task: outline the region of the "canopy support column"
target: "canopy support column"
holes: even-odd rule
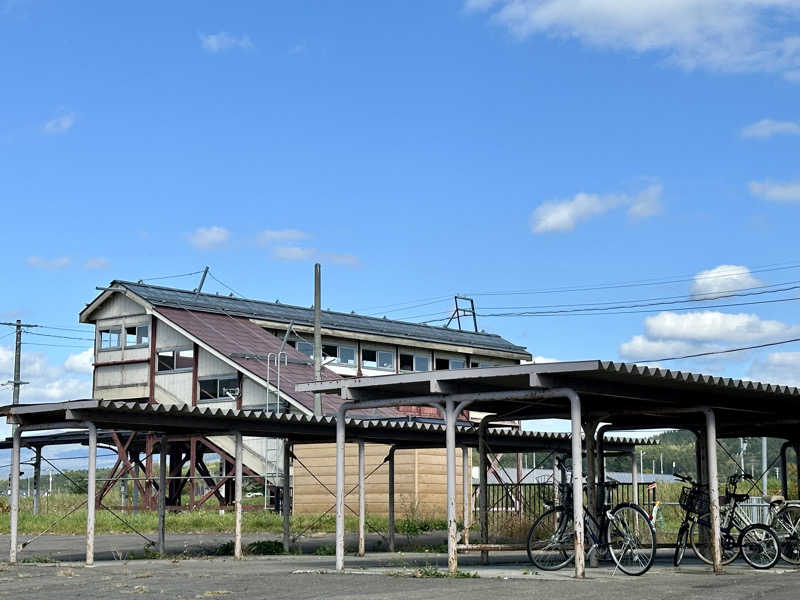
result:
[[[488,424],[485,419],[481,421],[479,432],[479,515],[480,537],[481,544],[487,545],[489,540],[488,523],[488,467],[487,444],[486,439]],[[481,551],[481,564],[488,564],[488,560],[489,556],[488,551]]]
[[[470,449],[465,446],[462,449],[462,484],[463,514],[462,523],[463,521],[463,544],[469,545],[469,534],[471,522],[471,501],[472,479],[471,470]]]
[[[359,504],[358,537],[358,556],[362,558],[365,554],[365,462],[365,446],[363,441],[358,441],[358,472]]]
[[[285,553],[288,553],[290,549],[290,527],[291,501],[291,497],[290,476],[292,448],[290,441],[287,438],[284,442],[283,463],[283,488],[281,504],[281,508],[283,520],[283,548]]]
[[[720,534],[720,516],[719,491],[717,465],[717,450],[716,423],[715,412],[711,409],[705,409],[706,425],[706,448],[708,468],[708,485],[710,500],[711,526],[713,563],[714,574],[722,574],[722,558]]]
[[[157,500],[158,522],[158,551],[162,556],[166,553],[165,534],[166,489],[167,483],[167,456],[168,444],[167,437],[162,435],[160,439],[159,478],[158,495]]]
[[[574,561],[575,569],[575,578],[585,578],[584,534],[583,521],[583,484],[581,430],[581,403],[578,394],[568,389],[565,394],[570,399],[571,429],[571,445],[573,480],[573,499],[574,529],[575,537],[574,541],[575,551]]]
[[[97,502],[96,497],[96,470],[97,448],[97,428],[91,423],[87,423],[89,436],[88,443],[88,459],[87,494],[86,553],[86,566],[94,566],[95,521],[95,515]]]
[[[13,564],[17,562],[18,540],[19,498],[20,468],[20,448],[21,432],[20,427],[14,427],[11,463],[11,487],[10,510],[10,547],[9,562]]]
[[[395,448],[393,445],[389,451],[388,462],[388,546],[389,552],[395,552]]]
[[[243,438],[240,431],[235,431],[235,438],[234,475],[234,491],[235,519],[234,528],[234,558],[242,560],[242,541],[241,537],[242,527],[242,483]]]

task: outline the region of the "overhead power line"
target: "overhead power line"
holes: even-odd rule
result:
[[[748,350],[757,349],[797,342],[800,342],[800,337],[791,339],[754,345],[728,349],[691,354],[680,356],[670,357],[651,360],[635,361],[638,363],[663,362],[708,356],[731,353]]]
[[[203,270],[199,270],[194,272],[179,274],[171,275],[154,277],[142,279],[138,280],[144,282],[149,281],[163,280],[187,277],[203,273]]]

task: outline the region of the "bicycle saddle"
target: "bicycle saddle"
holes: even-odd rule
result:
[[[770,504],[777,503],[781,503],[785,502],[784,496],[780,495],[763,495],[762,498],[764,501]]]

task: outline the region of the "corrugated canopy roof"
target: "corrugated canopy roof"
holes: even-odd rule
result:
[[[153,305],[161,307],[184,308],[200,311],[285,323],[292,321],[299,325],[313,325],[313,308],[203,293],[197,294],[192,291],[116,280],[110,284],[123,286]],[[471,347],[517,354],[521,358],[531,358],[526,348],[514,344],[495,334],[465,331],[341,312],[322,310],[321,315],[322,327],[336,330],[368,334],[374,334],[411,340]]]

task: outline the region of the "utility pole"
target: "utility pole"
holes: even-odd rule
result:
[[[30,328],[38,326],[34,324],[28,324],[22,323],[19,319],[14,322],[0,322],[0,325],[15,327],[16,331],[15,342],[14,379],[7,383],[13,383],[13,389],[12,404],[19,404],[20,389],[21,385],[29,383],[21,380],[21,356],[22,334],[22,328],[26,327]]]
[[[660,472],[663,476],[664,471],[663,470],[663,452],[661,452],[660,455]]]
[[[314,373],[314,381],[321,381],[321,366],[322,352],[321,329],[321,265],[316,262],[314,270],[315,282],[314,299],[314,347],[313,351]],[[322,417],[322,402],[320,392],[314,392],[314,413],[315,417]]]

